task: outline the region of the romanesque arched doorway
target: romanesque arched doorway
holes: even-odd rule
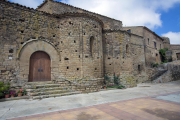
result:
[[[34,82],[39,81],[37,82],[44,81],[50,81],[51,79],[51,62],[50,58],[48,54],[42,51],[38,51],[36,52],[35,52],[31,55],[30,60],[29,69],[30,67],[29,72],[29,82]]]

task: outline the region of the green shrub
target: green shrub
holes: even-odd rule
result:
[[[115,85],[119,85],[119,80],[120,82],[119,76],[121,75],[117,75],[117,77],[114,71],[114,83]]]
[[[164,48],[165,51],[168,51],[168,48]]]
[[[109,86],[106,88],[118,88],[118,85],[114,85],[113,86]]]
[[[118,89],[122,89],[126,87],[122,85],[120,85],[119,84]]]
[[[105,82],[104,80],[105,83],[103,84],[108,84],[110,81],[110,77],[106,74],[105,74],[104,78]]]
[[[160,64],[157,63],[151,63],[152,67],[156,67]]]
[[[0,82],[0,97],[3,96],[5,95],[3,94],[9,94],[10,84],[11,83],[7,83],[5,86],[4,82]]]
[[[160,49],[159,52],[160,53],[162,62],[164,62],[164,64],[167,59],[166,52],[167,50],[168,52],[168,48],[163,48],[165,49]]]
[[[3,93],[4,89],[5,91],[4,84],[3,82],[0,82],[0,97],[4,95]]]
[[[156,63],[155,65],[158,66],[160,64]]]
[[[26,89],[23,89],[22,94],[24,95],[28,94],[27,93]]]
[[[122,89],[126,87],[122,85],[114,85],[112,86],[108,86],[107,89],[109,88],[113,88]]]

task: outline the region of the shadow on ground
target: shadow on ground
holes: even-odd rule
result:
[[[147,109],[141,109],[144,111],[153,115],[157,115],[155,116],[163,118],[170,120],[180,120],[180,112],[169,111],[164,109],[153,109],[155,110]]]
[[[99,115],[93,116],[89,114],[85,113],[87,112],[83,112],[81,113],[77,116],[77,120],[98,120],[100,116]]]

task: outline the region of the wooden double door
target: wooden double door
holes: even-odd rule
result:
[[[49,81],[51,80],[51,61],[49,55],[47,53],[40,51],[36,51],[38,52],[33,53],[30,58],[30,62],[29,77],[29,82],[34,82]]]

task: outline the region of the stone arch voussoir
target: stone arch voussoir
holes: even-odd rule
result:
[[[59,69],[58,71],[58,69],[60,60],[61,60],[60,58],[60,54],[53,44],[46,40],[42,40],[32,39],[34,40],[30,40],[24,43],[20,49],[17,54],[17,57],[19,61],[20,68],[19,75],[19,79],[23,80],[28,81],[29,71],[30,58],[33,53],[37,51],[41,51],[45,52],[50,56],[51,62],[51,80],[55,79],[53,78],[54,74],[58,74]]]

